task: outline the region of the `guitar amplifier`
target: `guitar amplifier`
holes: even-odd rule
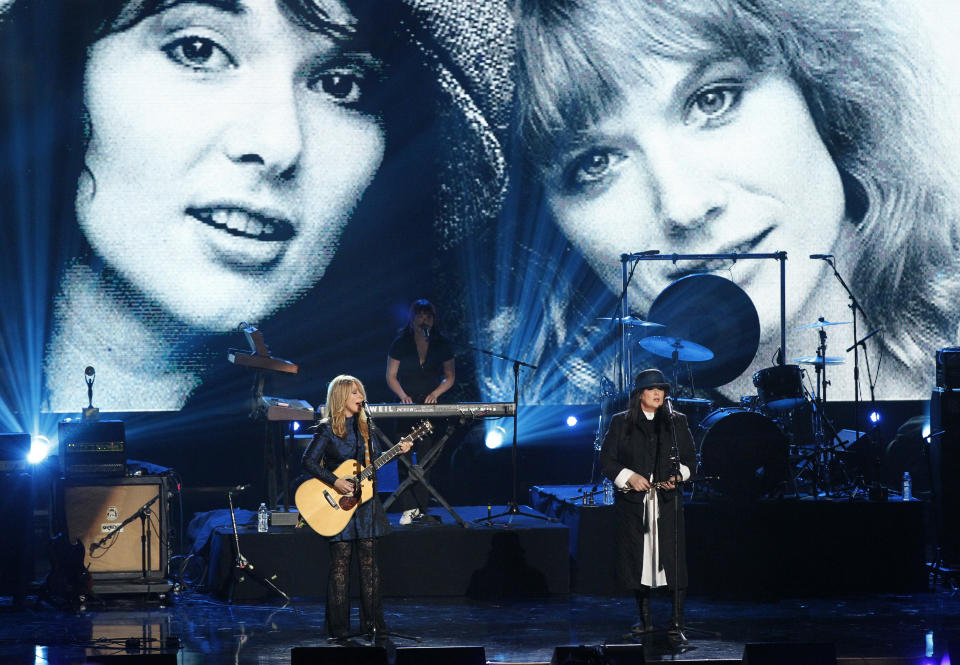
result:
[[[125,430],[123,421],[115,420],[89,421],[63,420],[58,425],[60,471],[66,477],[123,477],[126,471]]]

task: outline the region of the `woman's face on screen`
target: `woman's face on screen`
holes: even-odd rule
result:
[[[651,249],[688,254],[787,251],[788,321],[822,277],[823,263],[807,260],[806,253],[831,251],[844,217],[844,196],[838,170],[818,134],[801,93],[791,79],[781,74],[755,72],[739,61],[690,62],[643,55],[642,62],[650,74],[630,91],[618,112],[603,119],[567,145],[545,178],[548,204],[559,225],[613,291],[621,290],[620,254]],[[779,329],[779,265],[778,261],[740,261],[723,273],[745,288],[757,307],[765,335]],[[705,262],[650,261],[640,264],[634,277],[631,300],[645,310],[667,285],[686,274],[718,268]]]
[[[92,130],[77,199],[78,221],[95,252],[135,289],[191,325],[217,330],[268,315],[312,287],[324,275],[351,213],[381,164],[386,139],[379,120],[365,109],[364,98],[383,68],[372,56],[344,41],[296,25],[281,13],[276,0],[180,2],[124,31],[106,36],[90,46],[83,90]],[[334,22],[347,23],[353,18],[337,0],[321,2]]]

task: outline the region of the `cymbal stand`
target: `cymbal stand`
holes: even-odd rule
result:
[[[821,326],[818,330],[820,342],[817,348],[817,362],[815,366],[816,382],[813,423],[814,433],[813,474],[813,495],[815,500],[819,498],[821,483],[826,494],[830,494],[829,464],[826,458],[826,452],[823,409],[827,399],[827,389],[831,382],[827,379],[826,364],[827,334],[825,328]]]

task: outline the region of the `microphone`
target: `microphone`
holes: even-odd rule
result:
[[[825,259],[823,260],[835,258],[834,257],[834,255],[830,254],[812,254],[808,256],[811,259]]]
[[[430,335],[429,328],[425,325],[421,325],[421,329],[426,339],[429,340]]]
[[[674,414],[674,412],[672,404],[672,400],[668,395],[664,399],[664,404],[668,413],[672,417]]]

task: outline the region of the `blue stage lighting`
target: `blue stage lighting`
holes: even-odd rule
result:
[[[568,427],[573,427],[577,425],[578,421],[577,417],[573,415],[571,415],[566,418],[566,423]]]
[[[31,464],[40,464],[50,453],[52,448],[52,444],[46,436],[40,435],[34,435],[31,441],[31,448],[27,456],[27,461]]]
[[[881,417],[879,413],[880,412],[872,411],[869,415],[870,422],[875,424],[881,421]]]
[[[929,438],[931,433],[931,429],[929,421],[927,421],[922,428],[921,435],[923,439],[929,442]]]
[[[504,443],[506,439],[506,432],[502,426],[496,425],[487,430],[485,438],[485,444],[488,449],[495,449],[501,447]]]
[[[296,432],[300,430],[300,425],[299,421],[293,421],[292,426],[293,433],[294,432]]]

